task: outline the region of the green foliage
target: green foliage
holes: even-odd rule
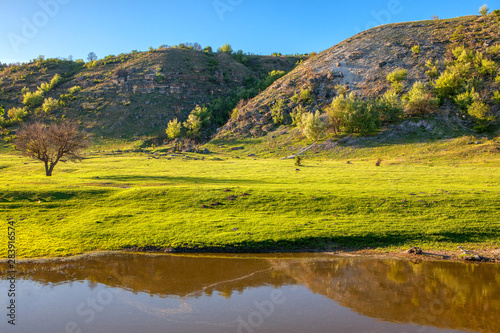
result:
[[[454,97],[454,101],[459,108],[461,110],[465,112],[472,103],[480,99],[480,97],[478,93],[476,93],[474,88],[473,88],[469,91],[467,91],[458,95]]]
[[[420,45],[414,45],[411,49],[414,54],[418,55],[421,51]]]
[[[157,83],[161,83],[165,81],[165,77],[162,73],[158,72],[157,72],[155,76],[155,82]]]
[[[17,122],[19,122],[23,120],[28,114],[27,110],[24,108],[17,107],[9,109],[7,114],[10,120]]]
[[[480,61],[480,63],[478,58],[478,63],[476,63],[476,69],[479,75],[484,76],[495,75],[497,72],[498,67],[495,61],[481,57]]]
[[[326,110],[331,128],[337,133],[342,128],[349,133],[356,133],[367,134],[375,131],[379,129],[381,125],[380,113],[375,102],[362,100],[352,93],[347,97],[341,95],[337,96]]]
[[[83,89],[79,86],[75,86],[68,89],[69,94],[73,95],[81,91]]]
[[[302,158],[300,156],[296,156],[295,159],[295,166],[301,166],[301,164]]]
[[[50,82],[51,89],[53,89],[59,85],[63,82],[63,78],[59,74],[55,74],[55,75]]]
[[[286,105],[286,103],[284,99],[280,99],[276,101],[275,102],[271,108],[271,113],[274,124],[282,124],[284,121],[284,112]]]
[[[43,83],[39,86],[41,87],[38,87],[38,92],[39,90],[42,94],[46,94],[49,93],[52,88],[51,87],[50,83]]]
[[[486,4],[482,6],[479,9],[479,13],[484,16],[485,16],[489,13],[489,9],[487,5]]]
[[[244,54],[242,50],[238,50],[236,53],[232,54],[232,57],[237,61],[243,64],[244,65],[248,65],[250,58]]]
[[[452,41],[456,41],[458,42],[463,40],[464,36],[464,29],[465,29],[463,25],[459,25],[455,30],[451,38],[449,39]]]
[[[400,120],[404,114],[402,105],[396,92],[388,91],[382,97],[377,99],[375,103],[377,109],[380,114],[380,120],[383,122],[395,122]]]
[[[500,105],[500,90],[499,92],[498,90],[494,92],[494,96],[492,98],[493,102]]]
[[[308,110],[303,107],[302,105],[298,105],[298,106],[294,108],[290,114],[292,121],[292,125],[300,127],[301,126],[302,116],[307,113],[308,113]]]
[[[27,93],[28,92],[30,92],[30,89],[27,87],[23,87],[21,90],[21,94],[23,95]]]
[[[438,98],[433,97],[431,92],[429,91],[424,83],[420,81],[416,81],[410,90],[407,96],[404,97],[405,103],[405,114],[409,116],[425,116],[431,114],[435,112],[439,104]]]
[[[321,115],[319,111],[316,111],[316,113],[307,113],[303,114],[300,126],[303,135],[308,139],[313,141],[317,141],[324,135],[327,124],[321,119]]]
[[[29,92],[28,92],[23,95],[23,104],[28,107],[31,108],[35,108],[41,106],[43,103],[44,99],[42,91],[38,91],[33,93]]]
[[[198,117],[200,120],[203,126],[206,126],[210,124],[212,116],[212,112],[206,107],[200,107],[198,104],[191,112],[190,114]]]
[[[208,46],[204,48],[203,51],[204,53],[208,53],[209,54],[213,53],[213,50],[211,46]]]
[[[311,89],[309,88],[305,88],[307,89],[302,89],[300,93],[297,93],[291,98],[292,102],[296,103],[300,103],[306,105],[311,104],[313,101],[314,100],[311,93]]]
[[[217,52],[219,53],[223,53],[232,54],[233,52],[233,50],[231,46],[229,45],[231,44],[224,44],[224,45],[218,48]]]
[[[476,124],[475,129],[480,132],[485,130],[489,122],[493,121],[495,117],[488,115],[490,110],[489,106],[480,100],[475,100],[467,109],[468,114],[475,120]]]
[[[397,69],[392,72],[388,74],[386,78],[389,83],[390,81],[392,89],[397,93],[400,93],[404,88],[404,84],[401,82],[406,79],[407,75],[407,70],[405,69]]]
[[[175,139],[180,137],[181,131],[181,124],[176,118],[170,121],[169,122],[166,131],[167,137],[171,140]]]
[[[264,90],[277,80],[282,77],[286,74],[286,72],[281,70],[274,70],[270,72],[269,72],[267,76],[264,79],[261,85],[259,86],[263,89],[260,90]]]
[[[428,76],[432,79],[434,79],[438,77],[439,75],[438,67],[439,65],[439,61],[437,61],[434,63],[433,64],[432,60],[427,60],[426,65],[427,69],[428,68],[430,69],[425,72],[427,76]]]
[[[45,99],[43,104],[42,107],[43,111],[47,113],[48,113],[58,108],[59,106],[59,101],[56,99],[50,98]]]
[[[446,98],[454,95],[460,92],[463,82],[464,84],[464,79],[460,73],[452,68],[447,68],[439,77],[434,83],[434,88],[438,97],[441,98]]]
[[[190,114],[187,119],[183,124],[187,131],[187,135],[192,138],[199,138],[200,134],[201,134],[202,124],[202,120],[198,116],[194,114]]]
[[[473,61],[474,59],[474,55],[473,51],[462,46],[455,47],[457,48],[452,49],[452,53],[456,61],[460,63],[468,63]]]

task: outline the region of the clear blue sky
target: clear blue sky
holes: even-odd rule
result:
[[[173,45],[184,42],[197,42],[204,46],[211,45],[214,49],[229,42],[234,49],[257,54],[268,54],[279,52],[286,54],[316,52],[322,51],[362,30],[381,24],[429,19],[433,15],[443,18],[477,14],[480,6],[486,4],[492,9],[500,9],[500,0],[348,0],[342,1],[330,0],[105,0],[0,0],[0,63],[27,62],[41,55],[48,57],[67,57],[71,54],[74,59],[86,59],[88,53],[93,51],[101,58],[111,54],[127,53],[133,50],[146,51],[150,46],[157,47],[164,44]]]

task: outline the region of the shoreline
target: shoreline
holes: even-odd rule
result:
[[[383,251],[375,249],[366,249],[356,250],[350,249],[334,250],[302,249],[282,251],[277,249],[265,250],[251,252],[237,251],[220,251],[214,251],[214,249],[179,249],[139,248],[126,248],[128,249],[103,251],[98,250],[74,255],[59,257],[48,257],[26,258],[17,259],[15,264],[32,263],[37,263],[53,261],[59,262],[72,261],[93,257],[98,257],[110,255],[133,254],[156,255],[172,255],[187,256],[192,255],[212,257],[214,256],[221,257],[228,256],[232,257],[249,255],[249,257],[273,255],[282,256],[288,254],[294,255],[301,254],[324,256],[329,255],[333,257],[369,257],[383,259],[417,260],[426,261],[444,261],[468,263],[500,263],[500,249],[485,249],[478,251],[460,251],[438,250],[430,250],[422,249],[420,253],[415,253],[416,248],[403,251],[399,250]],[[4,264],[8,262],[8,258],[0,258],[0,264]],[[413,253],[409,253],[412,249]]]

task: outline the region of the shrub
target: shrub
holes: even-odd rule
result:
[[[286,74],[286,72],[281,70],[274,70],[270,72],[269,72],[267,76],[265,77],[263,82],[260,88],[263,90],[270,86],[273,83],[277,80],[282,77]]]
[[[403,115],[403,108],[396,92],[388,91],[380,98],[375,101],[377,110],[380,114],[380,118],[382,122],[394,122],[400,120]]]
[[[362,100],[351,93],[347,98],[343,95],[338,96],[333,100],[331,105],[327,109],[330,125],[336,133],[343,127],[348,133],[359,133],[366,134],[378,130],[381,125],[380,114],[375,103],[372,101],[366,101]]]
[[[485,130],[487,126],[490,121],[494,120],[494,117],[488,115],[490,110],[489,106],[480,100],[475,100],[467,109],[468,114],[475,120],[476,124],[475,129],[479,131]]]
[[[476,69],[478,73],[479,74],[483,76],[494,75],[496,74],[497,70],[497,65],[495,61],[489,59],[483,58],[482,58],[479,64],[476,64]]]
[[[298,105],[298,106],[294,108],[292,112],[290,114],[292,121],[292,125],[296,126],[300,126],[302,119],[302,115],[309,112],[301,105]]]
[[[306,89],[301,90],[300,94],[296,94],[290,99],[295,103],[309,104],[313,102],[313,98],[311,94],[311,89],[308,88]]]
[[[413,53],[418,55],[421,51],[420,45],[416,45],[411,48],[411,49]]]
[[[198,105],[189,113],[192,115],[197,116],[200,120],[202,125],[207,126],[205,125],[209,125],[212,117],[212,115],[211,111],[209,111],[207,107],[201,107]]]
[[[473,88],[469,91],[467,91],[458,95],[454,98],[454,101],[460,110],[465,111],[467,111],[468,107],[476,100],[479,100],[480,97],[478,93],[476,93],[474,88]]]
[[[492,100],[495,102],[493,103],[500,104],[500,91],[495,91],[494,93],[494,97],[493,95]]]
[[[457,94],[462,86],[464,80],[460,74],[456,71],[451,70],[447,68],[439,77],[434,83],[434,88],[438,97],[441,98],[445,98]]]
[[[23,95],[27,93],[28,92],[30,92],[30,89],[26,87],[23,87],[21,90],[21,94]]]
[[[233,52],[233,50],[231,46],[229,45],[231,44],[224,44],[224,45],[218,48],[217,52],[219,53],[223,53],[232,54]]]
[[[310,140],[316,141],[320,139],[324,134],[326,128],[326,124],[321,118],[320,112],[316,110],[316,113],[308,113],[302,115],[301,128],[302,134]]]
[[[43,94],[47,94],[51,89],[51,85],[48,83],[43,83],[39,86],[41,87],[38,87],[38,91],[42,93]]]
[[[181,124],[176,117],[174,120],[169,121],[166,131],[168,138],[172,140],[177,138],[180,136],[181,132]]]
[[[57,86],[63,82],[63,78],[58,74],[56,74],[52,79],[50,83],[51,89],[55,88]]]
[[[187,131],[188,136],[192,138],[197,138],[201,135],[202,122],[201,118],[194,114],[190,114],[187,119],[183,124]]]
[[[44,111],[44,112],[48,113],[58,108],[59,107],[59,103],[58,100],[52,98],[48,98],[46,99],[45,99],[42,107]]]
[[[276,124],[280,124],[284,122],[284,111],[286,104],[284,99],[280,99],[280,100],[275,101],[274,105],[271,108],[271,113],[273,121]]]
[[[486,4],[482,6],[479,9],[479,13],[484,16],[485,16],[489,13],[489,9],[487,5]]]
[[[409,92],[407,96],[405,96],[405,113],[410,116],[424,116],[433,113],[436,109],[439,103],[438,99],[432,96],[432,92],[429,92],[425,84],[418,80],[412,87]]]
[[[301,164],[302,158],[300,156],[296,156],[295,159],[295,166],[301,166]]]
[[[38,91],[33,93],[29,92],[25,93],[23,96],[23,104],[28,107],[30,108],[34,108],[38,107],[42,105],[44,100],[43,96],[42,91]]]
[[[68,89],[69,94],[73,95],[81,91],[83,89],[79,86],[75,86],[73,87]]]
[[[20,121],[27,116],[28,113],[26,109],[24,108],[16,107],[18,108],[11,108],[8,112],[7,114],[10,120],[16,121]]]
[[[424,73],[433,79],[438,77],[439,75],[438,67],[436,66],[439,66],[439,61],[437,61],[434,63],[433,64],[432,60],[428,60],[425,66],[430,69]]]
[[[407,70],[405,69],[397,69],[387,75],[387,81],[389,81],[391,83],[395,83],[400,82],[406,79],[407,75]]]
[[[472,51],[462,46],[458,46],[452,50],[452,52],[457,62],[464,63],[472,62],[474,59],[474,55]]]
[[[387,81],[391,83],[392,90],[399,94],[404,88],[404,84],[401,82],[406,79],[407,75],[407,70],[403,69],[397,69],[387,75]]]

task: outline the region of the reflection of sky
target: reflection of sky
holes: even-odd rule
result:
[[[41,285],[31,281],[21,280],[16,283],[17,294],[16,303],[17,307],[16,326],[14,330],[4,319],[0,324],[0,332],[42,333],[46,332],[57,333],[64,332],[66,325],[75,325],[83,332],[129,333],[136,332],[235,332],[242,321],[254,323],[253,332],[422,332],[421,327],[414,327],[382,322],[368,317],[362,316],[351,310],[343,307],[326,297],[312,292],[307,287],[286,285],[278,288],[267,286],[247,288],[241,292],[228,295],[216,290],[209,296],[205,294],[191,297],[160,297],[140,292],[133,292],[117,288],[112,288],[89,281]],[[263,315],[258,309],[256,303],[269,305],[273,289],[281,292],[285,301],[281,304],[273,305],[274,309]],[[103,306],[97,301],[97,310],[92,310],[93,301],[102,293],[112,296],[110,303]],[[8,301],[6,296],[1,298],[0,306],[5,310]],[[0,290],[7,291],[8,281],[0,281]],[[440,331],[436,329],[424,328],[426,333]],[[90,318],[89,311],[95,313],[95,318],[87,322]],[[86,313],[86,315],[78,315],[77,309]],[[262,324],[256,325],[255,320],[262,319]]]

